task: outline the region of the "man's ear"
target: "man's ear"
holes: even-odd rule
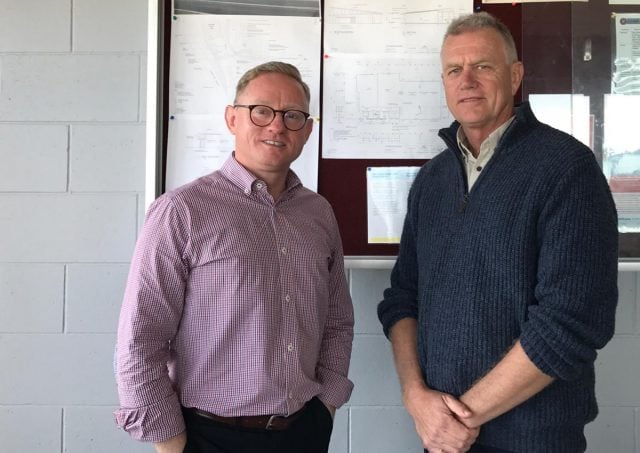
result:
[[[309,118],[307,121],[307,125],[306,123],[304,128],[305,136],[305,140],[304,142],[306,143],[311,134],[311,133],[313,129],[313,125],[314,121],[313,118]]]
[[[235,135],[237,118],[237,110],[231,105],[227,105],[225,109],[225,120],[227,127],[232,134]]]
[[[512,95],[515,95],[519,88],[523,79],[524,71],[523,63],[519,61],[512,63],[511,68],[511,77],[512,91]]]

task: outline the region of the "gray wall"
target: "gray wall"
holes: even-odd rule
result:
[[[150,452],[152,447],[131,441],[114,427],[111,414],[117,402],[112,371],[112,355],[117,317],[129,260],[143,213],[146,0],[1,0],[0,7],[0,364],[0,449],[3,453],[24,452],[78,453]],[[356,385],[350,405],[338,411],[331,453],[421,452],[411,421],[401,406],[388,343],[381,334],[374,308],[388,280],[389,270],[350,270],[349,275],[356,311],[356,335],[351,375]],[[602,408],[600,418],[588,428],[590,452],[640,452],[640,316],[637,273],[620,274],[621,297],[616,337],[601,354],[598,363],[598,393]]]

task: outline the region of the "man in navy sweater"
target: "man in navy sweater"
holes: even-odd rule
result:
[[[428,452],[519,452],[569,453],[585,451],[584,425],[596,417],[597,407],[594,392],[594,359],[613,334],[617,295],[617,216],[608,185],[590,149],[568,135],[539,122],[525,103],[515,108],[513,98],[524,76],[511,35],[504,25],[485,12],[457,18],[446,31],[441,53],[442,75],[448,106],[457,121],[439,133],[448,148],[421,168],[411,190],[398,258],[378,313],[386,335],[391,340],[405,406],[415,422],[417,431]]]

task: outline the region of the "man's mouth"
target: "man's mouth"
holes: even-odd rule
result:
[[[263,142],[268,145],[280,147],[286,146],[285,145],[283,142],[274,140],[264,140]]]
[[[457,102],[461,103],[474,102],[482,101],[481,100],[483,99],[480,97],[469,97],[461,99]]]

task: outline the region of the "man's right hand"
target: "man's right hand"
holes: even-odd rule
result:
[[[157,453],[183,453],[187,440],[186,434],[184,432],[174,437],[162,442],[155,443],[154,445]]]
[[[468,428],[459,420],[472,415],[470,411],[462,403],[452,396],[423,387],[409,390],[403,396],[405,406],[415,422],[416,430],[422,441],[424,447],[432,453],[463,453],[469,450],[479,434],[479,428]]]

